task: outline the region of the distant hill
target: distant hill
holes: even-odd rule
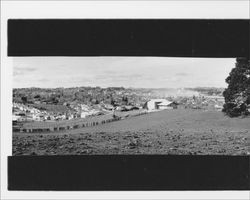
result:
[[[88,105],[92,105],[101,103],[101,102],[109,104],[132,105],[142,105],[148,100],[154,98],[183,97],[189,97],[203,95],[217,95],[215,96],[222,95],[224,88],[205,87],[187,88],[135,88],[113,87],[104,88],[98,87],[85,87],[63,88],[33,88],[27,88],[13,89],[13,102],[17,102],[27,104],[44,104],[61,105],[73,102],[80,102]]]

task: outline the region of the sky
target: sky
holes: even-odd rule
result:
[[[90,86],[111,87],[156,88],[174,88],[197,87],[226,87],[225,79],[229,74],[231,70],[235,65],[235,58],[183,58],[161,57],[13,57],[13,88],[39,87],[43,88],[70,87]]]

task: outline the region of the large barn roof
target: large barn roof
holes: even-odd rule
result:
[[[173,102],[171,102],[167,100],[158,104],[160,106],[167,106],[171,104]]]

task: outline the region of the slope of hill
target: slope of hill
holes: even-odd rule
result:
[[[210,154],[217,155],[249,155],[250,151],[249,147],[250,143],[250,118],[231,118],[224,116],[222,112],[195,110],[180,110],[167,110],[140,116],[128,118],[128,119],[94,127],[90,127],[63,132],[47,134],[40,134],[14,133],[13,138],[13,155],[59,155],[92,154],[176,154],[181,155],[185,154],[200,155],[206,155]]]

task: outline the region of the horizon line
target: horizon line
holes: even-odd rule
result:
[[[142,87],[132,87],[116,86],[110,86],[106,87],[96,86],[83,86],[67,87],[38,87],[30,86],[32,87],[28,87],[12,88],[13,89],[63,89],[80,88],[101,88],[105,89],[110,88],[116,88],[133,89],[188,89],[209,88],[224,89],[227,87],[222,87],[208,86],[204,86],[188,87],[156,87],[152,88]]]

